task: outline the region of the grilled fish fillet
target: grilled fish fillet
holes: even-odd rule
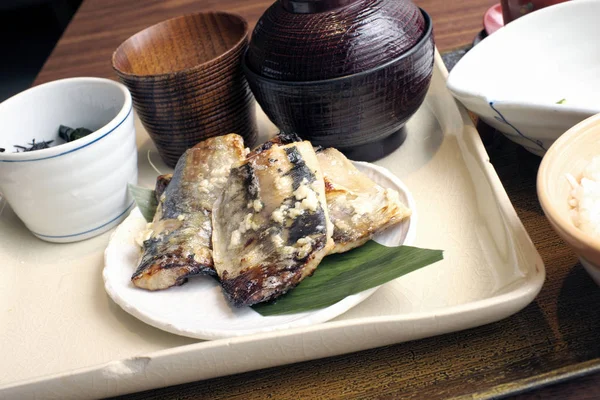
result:
[[[331,238],[333,227],[328,216],[323,178],[313,147],[309,142],[299,142],[283,146],[273,146],[261,152],[255,152],[242,164],[232,170],[224,190],[214,205],[212,218],[213,226],[213,254],[215,268],[220,278],[224,292],[233,305],[240,307],[274,299],[294,287],[303,279],[311,274],[333,245]]]
[[[335,245],[330,253],[341,253],[363,245],[376,234],[402,221],[411,215],[411,211],[403,204],[395,190],[382,188],[361,172],[340,152],[333,148],[317,149],[317,158],[324,176],[328,214],[334,226],[333,238]],[[260,153],[273,147],[296,142],[301,140],[297,135],[281,133],[255,149],[249,156]]]
[[[211,247],[211,214],[215,200],[227,181],[231,167],[245,159],[246,154],[242,138],[234,133],[209,139],[200,143],[182,155],[177,164],[169,183],[169,176],[159,177],[157,184],[157,193],[164,189],[160,197],[156,214],[144,236],[142,257],[138,267],[131,279],[135,286],[150,290],[157,290],[183,284],[189,276],[201,274],[215,275]]]
[[[319,163],[323,172],[326,190],[326,198],[330,218],[334,226],[333,237],[335,246],[330,253],[341,253],[363,245],[376,233],[380,232],[400,222],[411,215],[411,210],[404,205],[400,199],[397,190],[382,188],[361,172],[340,152],[333,148],[328,148],[317,153]]]

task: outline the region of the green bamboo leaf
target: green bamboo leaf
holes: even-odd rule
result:
[[[151,222],[153,219],[158,205],[156,199],[155,192],[154,190],[131,184],[128,184],[129,190],[137,205],[147,222]]]
[[[439,250],[433,250],[407,246],[393,247],[387,247],[370,240],[364,245],[349,252],[331,255],[324,258],[312,276],[303,280],[298,286],[274,302],[257,304],[252,308],[264,316],[281,315],[309,311],[326,307],[334,304],[348,296],[378,286],[443,259],[443,252]]]

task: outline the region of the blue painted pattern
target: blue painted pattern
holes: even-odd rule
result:
[[[498,121],[503,123],[511,127],[516,133],[515,137],[520,137],[529,141],[538,146],[541,150],[546,151],[546,149],[541,141],[530,138],[525,135],[513,125],[509,122],[506,119],[499,111],[498,109],[494,107],[494,102],[490,100],[489,104],[492,110],[498,115],[493,117]],[[509,133],[507,136],[511,136]]]
[[[32,231],[35,235],[40,237],[57,239],[62,238],[70,238],[87,234],[93,232],[102,228],[114,222],[123,216],[127,211],[131,209],[135,202],[134,200],[130,205],[127,206],[125,210],[120,213],[116,217],[105,223],[95,228],[82,232],[73,234],[53,236],[54,235],[45,235],[37,233]]]

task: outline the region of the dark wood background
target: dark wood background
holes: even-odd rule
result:
[[[518,213],[542,257],[547,268],[547,280],[537,299],[524,310],[500,322],[452,334],[335,357],[296,364],[124,396],[128,399],[195,399],[396,398],[421,399],[463,397],[476,398],[511,396],[521,399],[543,398],[584,399],[600,398],[600,290],[587,275],[570,249],[554,233],[542,212],[535,192],[535,178],[540,160],[480,123],[478,127],[491,159]],[[226,10],[240,13],[253,26],[271,0],[85,0],[37,78],[35,84],[71,76],[96,76],[116,79],[110,64],[112,52],[126,38],[145,27],[174,16],[202,10]],[[433,18],[436,43],[441,53],[468,45],[482,28],[482,16],[496,0],[416,0]]]

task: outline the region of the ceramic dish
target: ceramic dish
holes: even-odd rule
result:
[[[6,329],[0,330],[0,343],[4,344],[0,361],[0,397],[26,399],[100,398],[347,353],[462,330],[496,321],[514,314],[532,301],[540,290],[545,276],[544,265],[507,196],[466,111],[456,103],[445,87],[446,72],[438,54],[431,86],[424,104],[407,124],[407,139],[399,149],[376,164],[389,170],[410,188],[419,212],[414,246],[444,249],[444,260],[384,285],[366,300],[332,320],[314,325],[211,341],[202,341],[171,334],[152,327],[125,312],[107,296],[102,280],[103,256],[110,233],[84,242],[58,246],[35,240],[21,226],[8,206],[0,216],[0,253],[3,258],[3,271],[0,275],[0,321]],[[140,185],[152,188],[157,173],[146,160],[157,160],[156,150],[141,128],[139,137]],[[262,113],[258,119],[261,140],[277,131]]]
[[[600,239],[594,237],[575,226],[571,217],[569,201],[572,188],[567,179],[567,173],[580,182],[584,170],[594,157],[600,156],[600,114],[583,121],[566,132],[551,147],[544,157],[538,171],[537,186],[539,200],[546,216],[555,230],[573,249],[578,256],[582,264],[595,281],[600,285]]]
[[[345,312],[365,300],[375,292],[377,287],[351,296],[327,308],[309,312],[279,316],[263,317],[249,307],[234,309],[229,306],[217,281],[209,277],[192,279],[184,285],[159,292],[150,292],[134,287],[131,283],[130,279],[137,266],[140,250],[135,240],[137,234],[146,227],[146,222],[137,207],[126,220],[120,225],[112,236],[105,254],[105,265],[103,273],[105,288],[110,297],[128,313],[153,326],[175,334],[202,339],[215,339],[239,336],[312,325],[329,320]],[[417,207],[408,189],[395,175],[383,168],[371,164],[358,162],[355,166],[380,186],[396,189],[400,194],[403,201],[412,211],[411,217],[401,224],[375,237],[375,241],[388,246],[411,245],[414,241],[416,230]],[[202,309],[198,308],[197,304],[203,304]]]
[[[133,111],[131,95],[125,86],[108,79],[82,77],[63,79],[33,87],[10,98],[0,104],[0,147],[7,149],[0,153],[0,190],[15,212],[34,235],[43,240],[54,242],[73,242],[93,237],[113,228],[125,218],[134,204],[127,190],[128,183],[135,183],[138,175]],[[60,125],[76,128],[83,127],[94,131],[88,135],[68,143],[59,137]],[[26,146],[33,141],[51,141],[51,147],[27,152],[16,152],[14,145]]]
[[[454,96],[473,112],[510,139],[535,154],[542,155],[561,134],[580,121],[600,111],[600,101],[596,95],[600,90],[600,76],[597,72],[597,67],[600,63],[600,50],[594,40],[600,33],[597,17],[600,13],[600,1],[579,0],[551,6],[519,18],[482,41],[464,56],[453,69],[448,79],[448,87]]]

